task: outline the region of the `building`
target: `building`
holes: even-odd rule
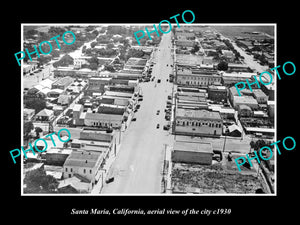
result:
[[[175,115],[175,134],[189,135],[200,136],[220,136],[222,133],[223,125],[223,121],[221,117],[219,112],[214,112],[206,110],[190,110],[179,108],[177,108]]]
[[[268,115],[272,118],[274,118],[274,113],[275,105],[275,101],[267,101],[268,111]]]
[[[103,161],[103,154],[99,152],[85,151],[79,150],[77,151],[72,151],[72,152],[68,157],[65,162],[63,166],[63,178],[65,179],[73,177],[74,175],[78,175],[86,179],[87,179],[88,182],[92,184],[92,186],[99,180],[99,176],[98,174],[102,172],[100,171]]]
[[[215,101],[222,102],[220,101],[225,101],[226,103],[227,99],[227,88],[224,86],[218,86],[210,85],[212,86],[208,86],[208,99]]]
[[[185,163],[197,164],[206,165],[211,165],[212,163],[213,149],[211,143],[199,142],[188,142],[176,141],[173,148],[172,155],[172,162]]]
[[[44,109],[42,110],[38,113],[36,115],[36,120],[43,121],[50,121],[54,116],[54,112],[52,111],[54,110]]]
[[[56,81],[52,83],[51,88],[52,89],[57,89],[66,90],[66,89],[69,85],[73,83],[74,79],[68,76],[61,78]]]
[[[253,95],[256,100],[257,100],[258,104],[266,104],[268,100],[268,96],[260,89],[254,89],[253,91]]]
[[[55,148],[52,147],[52,148],[46,150],[45,155],[46,163],[49,165],[63,166],[67,158],[71,153],[72,151],[71,149]]]
[[[253,116],[253,113],[251,107],[250,107],[246,105],[238,105],[238,112],[240,117],[249,117]]]
[[[238,106],[240,105],[244,105],[248,106],[253,110],[258,108],[258,103],[256,99],[255,99],[251,96],[234,96],[233,99],[233,105],[236,110],[238,110]]]
[[[123,115],[119,115],[98,113],[86,112],[84,120],[84,125],[88,126],[107,127],[107,128],[111,127],[116,128],[120,128],[122,124],[123,119]]]
[[[81,69],[75,69],[67,67],[59,67],[53,71],[55,77],[62,77],[66,76],[77,77],[86,78],[91,77],[97,75],[97,71],[94,71],[87,68]]]
[[[104,90],[105,85],[109,85],[111,82],[111,78],[105,77],[92,77],[88,79],[88,88],[84,91],[85,95],[91,96],[95,93],[98,93],[103,94],[105,90],[105,88]]]
[[[206,70],[199,71],[193,70],[183,69],[181,70],[177,70],[177,74],[176,79],[178,85],[190,86],[205,87],[209,86],[210,85],[217,85],[221,84],[221,76],[213,71]]]
[[[238,125],[234,124],[229,126],[228,127],[228,131],[230,136],[239,137],[241,137],[242,133],[242,130]]]
[[[235,58],[235,54],[231,51],[229,50],[222,50],[222,53],[225,58],[230,62],[233,62]]]

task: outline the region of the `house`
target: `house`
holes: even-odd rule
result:
[[[58,189],[60,193],[88,193],[91,191],[91,187],[90,183],[81,177],[75,174],[75,175],[69,178],[61,180],[58,185]]]
[[[37,115],[36,113],[36,120],[43,121],[49,121],[54,117],[54,113],[53,110],[45,109],[41,110]]]
[[[72,152],[68,157],[65,162],[63,166],[63,175],[64,179],[70,178],[76,175],[82,177],[86,182],[91,184],[93,186],[99,179],[100,174],[101,176],[101,171],[100,171],[103,161],[103,153],[99,152],[85,151],[79,150],[77,151],[72,151]]]
[[[242,129],[238,126],[235,124],[228,126],[229,135],[232,136],[237,137],[241,137],[242,133]]]
[[[222,53],[225,58],[230,62],[233,62],[235,58],[235,54],[231,51],[229,50],[222,50]]]
[[[189,135],[198,136],[220,136],[222,133],[223,125],[223,121],[221,117],[219,112],[215,112],[206,110],[192,110],[177,108],[175,115],[175,134]]]
[[[175,141],[174,145],[171,158],[172,158],[172,162],[185,163],[197,164],[206,165],[211,165],[212,163],[213,149],[211,143],[201,142],[189,142]]]
[[[64,105],[65,106],[70,104],[71,102],[72,97],[69,95],[65,94],[61,94],[58,99],[57,103],[61,105]]]

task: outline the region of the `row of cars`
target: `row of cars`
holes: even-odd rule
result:
[[[164,110],[165,112],[165,119],[169,122],[165,125],[164,125],[163,129],[165,130],[169,130],[171,126],[171,121],[170,123],[171,118],[172,104],[171,99],[172,101],[172,96],[169,95],[168,98],[166,106],[166,109]]]

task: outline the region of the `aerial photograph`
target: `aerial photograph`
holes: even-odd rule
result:
[[[23,23],[21,27],[23,52],[21,66],[21,93],[22,147],[27,150],[22,157],[21,195],[172,195],[191,195],[195,196],[212,195],[276,195],[276,156],[267,151],[259,151],[267,160],[258,160],[258,151],[276,140],[276,73],[270,69],[276,66],[276,24],[181,24],[179,28],[175,22],[169,30],[166,24],[161,29],[154,30],[153,24],[29,24]]]

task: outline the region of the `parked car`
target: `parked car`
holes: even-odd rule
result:
[[[158,78],[157,83],[160,83],[162,81],[159,79]]]
[[[136,117],[134,117],[133,116],[132,121],[136,121]]]
[[[166,125],[164,125],[163,128],[165,130],[169,130],[170,129],[170,125],[168,124]]]
[[[109,183],[113,182],[114,181],[114,177],[111,177],[107,178],[105,182],[108,184]]]
[[[161,110],[157,110],[156,116],[157,115],[159,115],[160,111]]]

